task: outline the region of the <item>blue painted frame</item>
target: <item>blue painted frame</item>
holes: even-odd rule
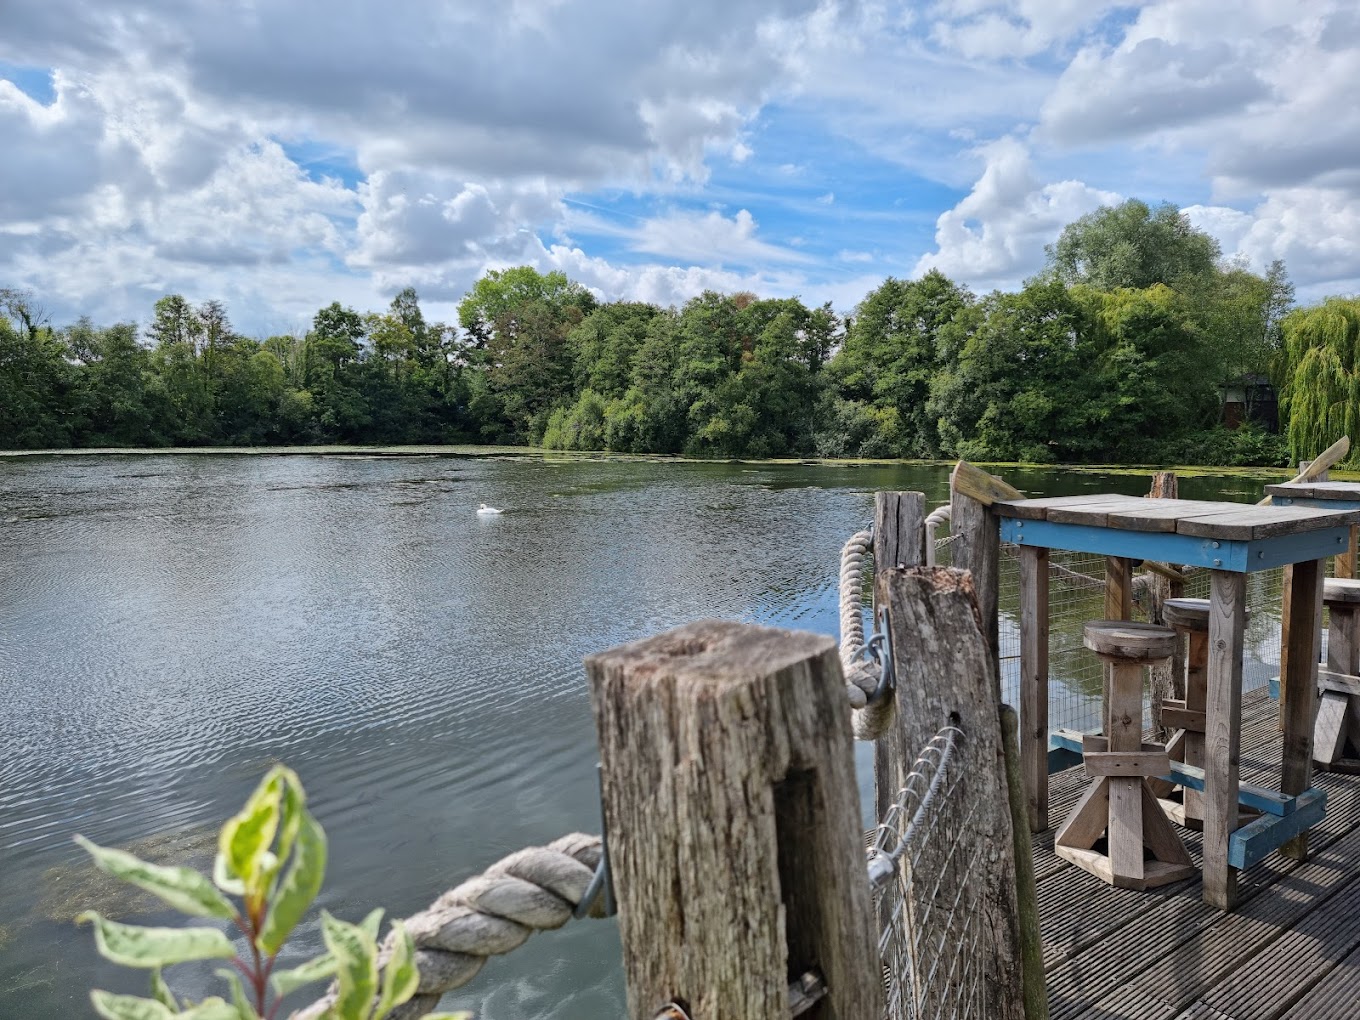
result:
[[[1272,504],[1278,506],[1300,506],[1319,509],[1344,510],[1360,510],[1360,500],[1336,499],[1322,499],[1314,497],[1272,496]]]
[[[1309,789],[1296,797],[1296,810],[1289,815],[1281,816],[1264,815],[1231,833],[1229,840],[1228,864],[1242,871],[1260,861],[1287,841],[1322,821],[1325,817],[1326,791],[1318,789]]]
[[[1059,523],[1002,517],[1000,523],[1001,541],[1020,545],[1184,564],[1241,573],[1248,573],[1328,557],[1345,550],[1349,543],[1350,527],[1341,526],[1250,541],[1215,540],[1172,533],[1136,531],[1088,525]]]

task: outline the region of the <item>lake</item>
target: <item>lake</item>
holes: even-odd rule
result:
[[[581,663],[583,656],[705,616],[836,633],[836,571],[841,543],[871,520],[875,490],[923,489],[933,506],[947,498],[948,467],[701,463],[442,453],[427,455],[109,455],[0,458],[0,806],[0,1015],[45,1020],[90,1016],[89,987],[145,993],[143,978],[97,959],[91,933],[70,921],[87,906],[136,923],[178,923],[150,902],[96,876],[70,838],[74,832],[157,859],[209,867],[217,824],[234,812],[271,762],[284,761],[299,773],[330,842],[330,867],[319,905],[354,921],[378,904],[400,917],[508,852],[574,831],[599,832],[593,727]],[[494,961],[444,1005],[473,1010],[480,1020],[588,1020],[625,1014],[614,921],[576,921]],[[1101,491],[1146,494],[1149,474],[1007,469],[1006,477],[1033,495]],[[1183,479],[1181,496],[1255,501],[1261,479],[1214,476]],[[183,967],[170,975],[179,992],[196,997],[218,989],[210,968]],[[310,922],[298,937],[297,954],[317,952],[320,936]],[[502,516],[478,517],[480,502],[504,508]]]

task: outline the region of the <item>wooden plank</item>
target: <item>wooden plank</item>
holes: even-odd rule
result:
[[[1020,740],[1022,776],[1028,808],[1028,818],[1031,831],[1040,833],[1049,827],[1048,751],[1049,703],[1049,550],[1022,546],[1019,550],[1020,662]]]
[[[1329,610],[1328,649],[1327,658],[1328,669],[1334,672],[1353,676],[1360,672],[1360,636],[1357,631],[1360,620],[1360,606],[1341,606],[1333,605]]]
[[[1126,513],[1133,514],[1152,505],[1175,509],[1178,502],[1182,511],[1188,509],[1185,501],[1157,500],[1137,496],[1117,497],[1102,496],[1083,503],[1065,503],[1049,506],[1045,512],[1045,519],[1055,523],[1072,523],[1106,527],[1111,516]]]
[[[1342,757],[1346,740],[1346,731],[1348,696],[1329,691],[1324,693],[1319,703],[1314,732],[1314,761],[1324,764],[1331,764]]]
[[[1107,525],[1126,530],[1172,533],[1176,531],[1178,522],[1187,519],[1221,514],[1238,510],[1242,505],[1212,501],[1168,500],[1145,500],[1148,505],[1114,508],[1107,516]]]
[[[990,505],[997,516],[1027,520],[1045,520],[1049,509],[1056,507],[1066,507],[1107,503],[1122,502],[1132,497],[1116,494],[1093,494],[1056,497],[1043,497],[1031,499],[1019,498],[997,499]]]
[[[989,506],[999,500],[1023,500],[1023,493],[999,477],[992,475],[964,460],[959,460],[951,474],[951,491],[960,493],[980,503],[984,506]]]
[[[1187,1005],[1237,968],[1249,964],[1250,958],[1354,877],[1354,862],[1360,854],[1360,832],[1352,829],[1303,867],[1274,856],[1249,873],[1240,909],[1226,915],[1185,895],[1163,897],[1104,937],[1098,947],[1086,941],[1049,970],[1051,1020],[1064,1020],[1084,1014],[1090,1005],[1116,989],[1129,988],[1177,1006]],[[1087,883],[1089,901],[1098,890],[1094,883]]]
[[[1350,529],[1350,538],[1345,552],[1334,557],[1334,577],[1348,579],[1355,579],[1360,576],[1360,570],[1357,563],[1357,550],[1360,546],[1360,527],[1353,525]]]
[[[1316,909],[1301,917],[1295,925],[1252,956],[1248,965],[1241,967],[1206,992],[1202,998],[1239,1020],[1272,1020],[1310,989],[1336,960],[1343,958],[1360,944],[1360,884],[1352,879]],[[1351,1017],[1357,1012],[1353,1001]]]
[[[918,566],[925,560],[925,496],[918,492],[878,492],[875,497],[874,560],[877,572],[879,563],[885,571],[892,565]],[[908,732],[908,719],[894,706],[883,706],[890,715],[886,728],[873,745],[876,817],[882,819],[906,782],[919,747]],[[881,620],[884,607],[875,604],[875,620]]]
[[[1108,741],[1108,750],[1112,752],[1135,752],[1141,750],[1143,709],[1142,686],[1143,666],[1136,663],[1113,662],[1110,666],[1111,678],[1108,711],[1105,730]]]
[[[1289,607],[1291,626],[1281,637],[1281,716],[1282,738],[1281,793],[1298,794],[1309,788],[1312,769],[1312,747],[1320,636],[1319,629],[1324,561],[1315,560],[1295,564],[1282,600]],[[1305,860],[1307,855],[1307,834],[1302,833],[1281,851],[1295,860]]]
[[[1306,483],[1323,477],[1330,468],[1345,459],[1350,447],[1349,437],[1343,435],[1311,462],[1301,465],[1301,471],[1290,480],[1295,483]],[[1269,505],[1274,497],[1268,494],[1256,505]]]
[[[1130,620],[1132,616],[1132,565],[1129,559],[1122,557],[1107,556],[1105,560],[1105,620]]]
[[[1244,507],[1237,506],[1232,511],[1186,518],[1178,522],[1177,534],[1221,540],[1250,541],[1304,533],[1330,527],[1360,523],[1360,511],[1336,510],[1323,510],[1307,507]]]
[[[1089,849],[1104,833],[1108,825],[1110,798],[1108,781],[1099,781],[1089,786],[1054,837],[1054,846],[1082,849]]]
[[[1145,783],[1138,782],[1142,797],[1144,840],[1160,862],[1188,866],[1192,866],[1193,862],[1180,838],[1171,827],[1162,810]]]
[[[1265,486],[1265,492],[1273,497],[1307,498],[1321,500],[1343,500],[1360,502],[1360,482],[1348,481],[1330,481],[1326,482],[1292,483],[1273,484]]]
[[[1333,692],[1345,695],[1360,695],[1360,676],[1319,669],[1318,674],[1318,691],[1323,692]]]
[[[1158,777],[1166,775],[1170,770],[1170,758],[1164,750],[1154,751],[1120,752],[1097,752],[1085,754],[1084,766],[1087,777],[1109,776]]]
[[[1246,575],[1216,570],[1211,573],[1211,598],[1205,756],[1206,787],[1203,805],[1203,852],[1204,858],[1203,893],[1206,903],[1219,909],[1230,910],[1236,899],[1237,873],[1228,864],[1229,838],[1237,824],[1238,802],[1242,675],[1246,604]]]
[[[1206,713],[1202,711],[1197,712],[1188,709],[1171,706],[1164,704],[1162,710],[1162,719],[1165,726],[1202,734],[1206,727]]]
[[[1111,872],[1117,884],[1121,879],[1131,883],[1141,883],[1145,876],[1142,790],[1143,786],[1141,779],[1131,778],[1110,778],[1108,782],[1110,799],[1108,836],[1107,841]]]
[[[1280,1016],[1280,1020],[1355,1020],[1356,1004],[1360,999],[1360,946],[1328,969],[1325,960],[1318,968],[1312,988]]]
[[[1257,784],[1239,781],[1238,803],[1242,806],[1274,815],[1285,815],[1294,811],[1296,798]],[[1205,769],[1172,760],[1170,772],[1165,778],[1188,789],[1203,792],[1205,788]]]

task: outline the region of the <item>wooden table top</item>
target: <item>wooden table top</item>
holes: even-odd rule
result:
[[[1321,500],[1360,501],[1360,482],[1352,481],[1329,481],[1325,482],[1283,483],[1265,486],[1265,492],[1273,497],[1307,498]]]
[[[1256,506],[1242,503],[1150,498],[1112,494],[1089,495],[996,501],[991,508],[1001,517],[1089,526],[1116,530],[1169,533],[1226,541],[1253,541],[1360,523],[1360,510],[1335,510],[1295,506]]]

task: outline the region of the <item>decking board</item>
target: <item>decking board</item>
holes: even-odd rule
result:
[[[1239,906],[1225,914],[1202,903],[1199,878],[1145,893],[1114,889],[1052,855],[1052,832],[1033,838],[1052,1020],[1299,1020],[1310,1017],[1360,1018],[1360,777],[1317,773],[1313,783],[1328,790],[1328,815],[1312,832],[1313,856],[1302,865],[1275,854],[1241,875]],[[1278,781],[1277,705],[1259,691],[1244,698],[1241,764],[1244,779],[1274,787]],[[1052,821],[1058,826],[1084,786],[1080,767],[1052,776]],[[1200,834],[1180,831],[1188,850],[1199,861]]]

